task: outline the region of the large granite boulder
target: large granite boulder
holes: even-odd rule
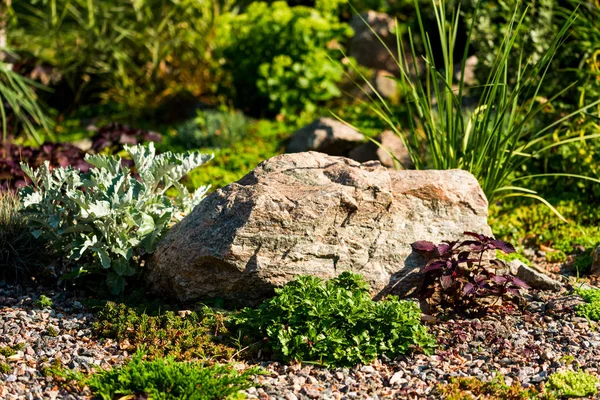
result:
[[[209,297],[218,297],[253,302],[270,295],[274,287],[280,286],[300,275],[312,275],[329,279],[347,270],[362,274],[371,285],[374,296],[392,292],[402,294],[414,288],[420,280],[419,268],[424,261],[411,249],[410,243],[419,240],[439,241],[460,238],[465,230],[491,235],[487,221],[487,201],[475,178],[467,172],[459,170],[435,171],[396,171],[385,168],[379,162],[359,163],[349,159],[312,152],[280,155],[264,162],[241,180],[211,194],[185,218],[171,229],[159,245],[148,265],[147,280],[154,292],[186,301]]]
[[[292,136],[285,150],[289,153],[293,153],[309,151],[318,151],[326,154],[338,156],[345,156],[348,152],[359,144],[365,139],[363,135],[344,123],[331,118],[319,118],[308,125],[297,130]]]

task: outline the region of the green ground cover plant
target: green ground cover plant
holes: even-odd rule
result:
[[[29,227],[35,237],[41,237],[51,243],[55,253],[67,263],[68,270],[61,274],[61,279],[73,279],[88,273],[100,273],[106,277],[106,282],[115,294],[124,291],[126,277],[135,275],[141,262],[153,251],[158,240],[172,223],[179,220],[193,208],[204,196],[209,187],[201,187],[190,193],[179,181],[189,172],[211,159],[212,155],[193,152],[178,154],[167,152],[157,155],[152,143],[147,147],[140,145],[124,148],[132,159],[140,180],[135,178],[131,169],[123,164],[120,156],[87,155],[85,161],[92,166],[86,175],[70,167],[50,170],[47,162],[35,171],[23,163],[22,168],[33,183],[22,190],[23,211],[29,219]],[[177,195],[173,200],[165,194],[172,186],[176,189]]]
[[[550,375],[547,382],[546,390],[556,394],[557,397],[565,397],[569,398],[576,397],[584,397],[596,395],[597,391],[598,379],[594,376],[582,371],[570,371],[558,372]]]
[[[569,223],[565,223],[557,218],[553,211],[543,204],[532,204],[528,201],[508,199],[499,204],[492,204],[490,208],[490,224],[495,235],[503,239],[516,243],[518,248],[545,246],[557,252],[546,252],[548,261],[564,261],[567,255],[574,255],[573,268],[582,273],[587,272],[591,265],[591,253],[600,243],[600,214],[595,206],[580,195],[573,194],[568,198],[557,199],[549,198],[558,211]]]
[[[585,303],[577,306],[576,311],[577,315],[593,321],[600,321],[600,290],[596,289],[576,289],[576,293],[582,297],[585,301]]]
[[[192,312],[182,317],[171,311],[162,312],[157,315],[150,315],[145,312],[139,311],[125,305],[108,302],[97,315],[98,319],[93,328],[94,334],[100,338],[111,338],[117,340],[121,346],[132,352],[144,347],[146,356],[153,359],[158,357],[171,356],[177,361],[192,360],[229,360],[237,350],[227,340],[230,334],[226,325],[226,316],[214,311],[206,306],[197,311]]]
[[[393,297],[377,302],[371,299],[368,286],[359,275],[345,272],[337,277],[327,281],[311,276],[302,276],[276,291],[276,296],[266,301],[256,309],[246,308],[232,318],[232,322],[245,338],[250,341],[266,339],[265,345],[278,358],[287,361],[292,360],[336,366],[346,366],[358,363],[367,363],[384,354],[390,358],[413,351],[431,352],[435,345],[435,340],[420,322],[421,311],[415,302],[399,300]]]
[[[476,378],[472,377],[451,378],[450,382],[446,384],[438,384],[435,390],[447,400],[471,400],[475,399],[488,400],[531,400],[535,399],[546,400],[555,400],[556,398],[549,394],[542,394],[535,387],[523,388],[518,381],[510,386],[506,384],[502,375],[497,375],[496,378],[488,382],[484,382]]]
[[[338,22],[337,17],[327,14],[321,14],[318,10],[303,6],[290,7],[283,0],[270,4],[263,2],[253,2],[239,15],[231,13],[222,17],[219,36],[226,38],[225,43],[219,44],[219,50],[226,61],[224,65],[225,70],[231,73],[235,95],[231,96],[234,106],[254,116],[260,116],[268,109],[272,115],[281,113],[292,119],[301,112],[314,113],[318,104],[341,95],[338,85],[343,76],[343,65],[339,62],[342,54],[327,47],[340,47],[352,32],[348,25]]]
[[[116,398],[136,398],[140,397],[155,400],[198,400],[239,399],[243,398],[238,392],[253,385],[252,377],[262,372],[257,367],[249,368],[240,372],[231,365],[222,365],[216,364],[208,366],[200,362],[178,362],[172,357],[161,357],[147,360],[143,348],[135,352],[131,359],[124,366],[114,367],[109,370],[102,370],[87,376],[78,371],[72,371],[59,364],[48,367],[44,372],[47,376],[52,376],[62,382],[63,387],[71,391],[87,386],[96,398],[107,400],[112,400]]]

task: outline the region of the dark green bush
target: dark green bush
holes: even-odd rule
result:
[[[110,400],[130,395],[140,398],[148,398],[154,400],[212,400],[229,398],[242,390],[252,386],[252,376],[260,373],[259,368],[252,368],[239,372],[231,366],[221,365],[206,366],[200,363],[175,362],[171,357],[145,361],[143,351],[138,351],[128,363],[121,367],[116,367],[108,371],[103,371],[92,375],[84,381],[94,394],[104,400]]]
[[[241,112],[231,111],[222,112],[213,110],[198,111],[196,118],[188,121],[182,125],[177,130],[176,142],[188,149],[207,147],[212,148],[221,148],[228,147],[244,139],[249,130],[247,118]]]
[[[276,291],[277,296],[264,302],[258,309],[245,309],[233,319],[234,324],[251,340],[267,338],[266,345],[280,359],[322,363],[328,365],[352,365],[358,363],[367,363],[382,355],[393,357],[414,350],[431,351],[435,345],[435,341],[420,322],[421,313],[418,304],[392,297],[380,302],[373,301],[369,294],[368,286],[359,275],[344,272],[339,276],[326,282],[311,276],[301,277]]]
[[[260,115],[270,111],[272,115],[280,113],[292,117],[303,111],[314,112],[318,104],[340,95],[337,85],[343,75],[343,67],[339,61],[342,54],[329,48],[341,45],[351,33],[351,29],[332,16],[320,14],[316,9],[302,6],[290,7],[283,0],[270,4],[258,2],[250,4],[243,14],[231,14],[224,16],[221,22],[219,36],[225,38],[220,51],[225,60],[224,68],[232,74],[232,81],[235,91],[234,106],[254,115]]]

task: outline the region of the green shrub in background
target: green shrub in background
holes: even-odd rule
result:
[[[254,115],[261,115],[268,111],[272,114],[281,113],[291,117],[304,111],[313,113],[320,102],[341,95],[337,85],[343,75],[343,68],[339,60],[341,53],[328,49],[340,45],[351,35],[351,29],[333,17],[320,14],[317,10],[303,6],[289,7],[284,1],[278,1],[271,4],[256,2],[250,4],[244,13],[237,15],[230,13],[221,19],[219,35],[223,38],[220,53],[225,61],[224,68],[232,74],[232,83],[235,91],[234,106]]]
[[[216,364],[209,366],[196,362],[176,362],[171,357],[155,359],[151,361],[144,360],[144,350],[135,353],[130,361],[124,365],[94,374],[87,378],[77,377],[80,381],[89,387],[94,395],[104,400],[110,400],[123,397],[141,397],[156,400],[210,400],[242,398],[236,395],[241,390],[252,387],[252,377],[261,372],[257,367],[249,368],[242,372],[238,372],[233,366]]]
[[[213,156],[194,152],[175,154],[168,152],[157,155],[151,142],[148,148],[140,145],[133,147],[125,146],[141,179],[136,179],[129,168],[123,165],[120,156],[87,155],[85,159],[92,167],[87,175],[71,168],[56,168],[50,171],[48,163],[35,170],[22,163],[23,170],[34,184],[24,188],[21,193],[24,213],[28,216],[30,228],[35,237],[42,237],[52,245],[55,252],[68,262],[71,270],[62,276],[63,279],[74,278],[89,272],[101,272],[107,275],[106,281],[114,293],[122,292],[125,285],[125,277],[134,275],[145,256],[153,251],[158,240],[171,223],[180,219],[201,201],[209,187],[204,186],[191,193],[179,182],[184,175],[208,161]],[[172,200],[164,193],[172,186],[178,191],[177,197]]]
[[[186,148],[191,149],[206,147],[211,148],[223,148],[228,147],[243,140],[248,132],[249,128],[247,119],[241,112],[231,111],[202,110],[197,112],[196,118],[188,121],[177,128],[176,142]]]
[[[44,243],[40,240],[33,237],[29,231],[27,220],[20,212],[21,206],[18,196],[11,192],[0,192],[0,279],[20,281],[31,278],[34,271],[44,269],[46,260],[44,249]]]
[[[384,355],[392,358],[413,350],[431,351],[435,345],[435,340],[420,322],[421,311],[416,303],[391,297],[378,303],[370,298],[368,284],[358,275],[345,272],[337,277],[326,282],[316,277],[303,276],[276,291],[276,297],[266,301],[257,309],[246,308],[232,320],[241,332],[251,338],[267,338],[266,345],[280,358],[286,361],[291,360],[322,363],[328,365],[353,365],[357,363],[368,363],[379,356]]]
[[[20,53],[32,55],[37,62],[54,68],[62,83],[56,92],[61,102],[69,105],[100,100],[117,102],[126,106],[130,113],[156,106],[181,92],[189,92],[197,96],[213,92],[219,77],[210,44],[214,38],[217,17],[232,7],[230,0],[107,0],[99,1],[77,0],[33,0],[28,2],[12,1],[14,16],[8,35],[9,44]]]

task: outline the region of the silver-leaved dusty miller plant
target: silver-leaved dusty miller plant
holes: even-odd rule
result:
[[[154,146],[151,142],[147,148],[141,145],[125,147],[135,165],[139,178],[134,177],[129,167],[122,164],[120,156],[87,155],[85,160],[92,166],[87,174],[69,167],[50,169],[48,162],[34,170],[22,162],[21,167],[34,184],[22,189],[20,193],[24,213],[28,214],[33,236],[46,238],[58,255],[62,256],[66,263],[61,279],[72,279],[85,273],[106,271],[107,283],[115,294],[122,292],[125,285],[125,277],[135,275],[145,256],[154,250],[158,240],[166,231],[171,224],[179,220],[204,198],[209,186],[202,187],[191,193],[179,182],[187,173],[212,159],[213,155],[196,152],[177,154],[168,152],[157,155]],[[177,195],[172,199],[165,194],[169,188],[176,188]]]

